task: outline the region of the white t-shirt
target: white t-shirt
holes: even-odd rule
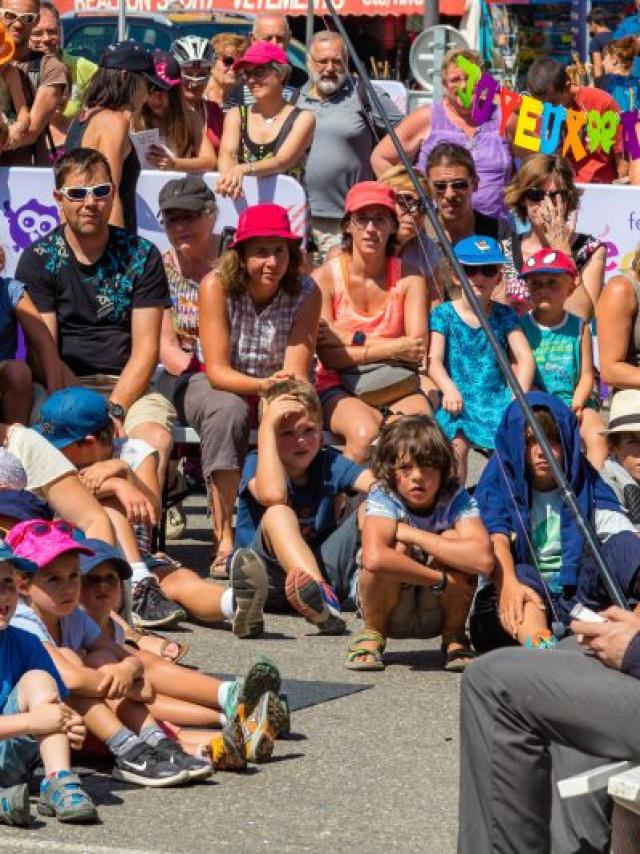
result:
[[[76,468],[62,453],[37,432],[21,425],[17,424],[10,426],[5,444],[7,449],[20,460],[27,474],[27,489],[34,492],[38,492],[66,475],[76,473]]]
[[[135,471],[142,463],[146,459],[152,455],[159,459],[159,452],[152,446],[143,440],[127,438],[115,438],[112,446],[113,458],[122,460],[128,464],[132,471]]]
[[[97,623],[81,608],[77,607],[70,615],[60,618],[61,640],[60,646],[66,647],[76,652],[82,651],[96,642],[101,635],[101,630]],[[33,634],[43,642],[58,646],[44,623],[34,609],[24,602],[19,602],[10,624]]]

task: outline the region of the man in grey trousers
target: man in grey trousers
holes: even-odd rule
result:
[[[559,800],[556,781],[612,760],[640,760],[640,728],[637,721],[640,707],[640,615],[613,607],[601,613],[608,621],[603,623],[572,622],[571,628],[597,657],[586,655],[570,642],[551,652],[508,647],[482,657],[468,667],[463,677],[461,697],[461,763],[458,854],[549,854],[596,854],[609,850],[609,798],[603,793]]]

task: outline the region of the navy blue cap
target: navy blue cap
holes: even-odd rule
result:
[[[55,392],[50,396],[40,410],[39,421],[32,427],[58,449],[63,449],[69,445],[103,429],[110,423],[110,419],[107,402],[98,392],[82,387],[71,387]]]
[[[20,490],[0,489],[0,515],[5,516],[21,521],[32,519],[41,519],[52,520],[54,513],[46,502],[33,493],[27,490]]]
[[[83,540],[83,544],[90,548],[95,553],[92,555],[80,554],[80,568],[82,575],[86,575],[105,561],[111,562],[122,580],[126,580],[132,577],[132,571],[128,562],[124,559],[119,551],[109,544],[99,539],[88,538]]]
[[[477,266],[485,264],[498,264],[502,265],[507,263],[507,259],[502,252],[500,247],[497,241],[491,237],[482,235],[472,235],[458,242],[454,247],[454,252],[460,263],[470,266]]]
[[[38,565],[29,559],[18,557],[4,540],[0,539],[0,562],[4,561],[10,563],[17,569],[23,572],[30,573],[36,573],[39,569]]]

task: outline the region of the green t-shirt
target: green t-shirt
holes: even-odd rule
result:
[[[562,588],[559,582],[559,575],[562,563],[561,522],[562,497],[559,488],[544,492],[532,490],[530,513],[530,527],[533,546],[538,567],[543,577],[549,586],[552,593],[561,592]]]
[[[575,315],[566,312],[562,323],[552,327],[546,327],[538,323],[530,312],[520,319],[520,323],[533,353],[536,365],[536,372],[534,382],[535,387],[560,399],[570,407],[574,392],[580,377],[580,353],[583,321]]]
[[[62,58],[64,63],[69,67],[71,74],[72,89],[70,98],[64,111],[64,117],[73,118],[78,114],[84,93],[91,79],[98,69],[97,65],[86,58],[64,53]]]

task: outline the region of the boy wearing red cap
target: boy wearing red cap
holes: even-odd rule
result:
[[[528,283],[533,310],[521,319],[521,324],[534,356],[536,367],[534,386],[560,399],[574,411],[580,425],[580,435],[585,444],[588,459],[597,470],[601,469],[607,457],[607,442],[602,432],[605,428],[593,392],[595,378],[592,347],[591,328],[579,317],[564,310],[564,304],[577,285],[577,268],[572,258],[559,250],[543,248],[530,257],[521,269],[521,275]]]

